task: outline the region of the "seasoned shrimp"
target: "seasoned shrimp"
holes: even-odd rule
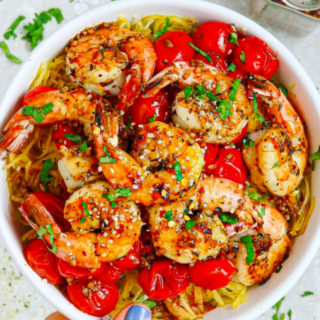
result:
[[[57,90],[41,93],[29,98],[26,102],[29,106],[20,108],[14,115],[8,123],[4,130],[4,134],[1,138],[0,143],[0,156],[2,160],[7,156],[9,152],[18,153],[27,141],[30,134],[33,130],[35,126],[49,125],[55,123],[66,120],[73,121],[79,121],[84,127],[84,132],[90,141],[92,138],[92,123],[94,119],[95,109],[97,105],[109,105],[109,102],[97,95],[88,92],[83,89],[71,90],[73,91],[64,92]],[[29,115],[33,111],[33,116]],[[42,115],[39,119],[37,116]]]
[[[307,163],[307,151],[308,145],[302,122],[300,118],[280,89],[276,88],[273,84],[261,77],[257,77],[249,79],[249,86],[258,96],[266,106],[268,111],[274,122],[274,126],[265,126],[259,130],[248,135],[248,138],[254,142],[254,146],[243,149],[243,153],[244,159],[249,170],[252,181],[260,189],[265,192],[269,191],[278,196],[284,196],[290,193],[298,187],[302,180]]]
[[[237,248],[235,251],[237,252],[236,257],[233,261],[238,271],[235,276],[238,281],[245,285],[249,286],[258,283],[262,283],[269,279],[274,272],[281,264],[286,257],[290,247],[290,240],[286,234],[288,225],[285,219],[278,210],[265,204],[256,207],[258,212],[261,212],[263,207],[265,213],[263,217],[257,217],[257,219],[260,223],[259,227],[251,233],[251,237],[255,253],[255,259],[252,263],[247,263],[247,249],[243,243],[239,243]],[[239,241],[235,238],[235,242]]]
[[[138,33],[128,29],[115,27],[110,24],[104,23],[92,28],[85,29],[73,39],[67,49],[66,64],[66,70],[73,82],[77,85],[93,91],[101,95],[105,94],[117,96],[119,95],[120,101],[118,105],[118,109],[124,109],[130,106],[139,95],[143,86],[152,76],[157,58],[151,40]]]
[[[27,197],[20,209],[22,215],[32,228],[38,231],[40,227],[47,228],[50,224],[55,237],[52,244],[49,237],[45,235],[45,241],[57,247],[57,257],[68,262],[73,265],[89,268],[98,268],[100,263],[113,261],[126,255],[134,244],[138,239],[142,222],[140,218],[139,210],[135,204],[131,201],[118,202],[114,208],[104,195],[107,194],[113,194],[114,190],[105,182],[96,182],[96,183],[86,186],[73,193],[71,197],[67,200],[64,211],[64,216],[70,223],[74,232],[69,231],[63,232],[61,228],[39,200],[32,193]]]
[[[205,142],[226,144],[231,142],[240,134],[242,129],[246,126],[251,111],[251,107],[246,96],[246,91],[244,86],[239,82],[233,82],[231,78],[225,75],[214,67],[207,65],[197,60],[193,62],[176,62],[170,67],[164,70],[151,79],[147,84],[146,89],[146,96],[152,96],[162,88],[174,82],[178,82],[180,88],[185,88],[192,85],[196,90],[190,90],[189,98],[184,91],[177,94],[173,108],[175,112],[173,116],[173,122],[180,127],[186,130],[200,135]]]
[[[119,129],[119,119],[108,111],[98,107],[96,111],[96,119],[93,130],[97,157],[100,159],[100,164],[103,173],[106,178],[114,188],[129,188],[133,191],[130,198],[135,201],[147,206],[155,204],[162,204],[169,203],[173,201],[186,199],[193,194],[198,183],[204,164],[203,152],[199,145],[184,131],[173,126],[160,122],[153,122],[146,125],[138,132],[133,143],[131,155],[120,149],[117,145],[117,133]],[[101,158],[109,157],[109,161],[102,163]]]

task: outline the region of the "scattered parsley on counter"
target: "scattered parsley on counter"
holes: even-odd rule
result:
[[[7,45],[4,41],[1,41],[0,44],[0,49],[2,49],[6,57],[14,63],[17,64],[21,64],[22,62],[22,60],[21,60],[17,57],[11,54],[11,53]]]
[[[13,37],[14,40],[17,36],[15,32],[16,27],[17,28],[21,21],[23,21],[25,18],[25,16],[20,15],[11,25],[8,29],[8,31],[4,34],[4,38],[8,40],[11,37]]]
[[[306,291],[300,296],[302,297],[311,296],[309,295],[314,295],[314,293],[310,291]]]

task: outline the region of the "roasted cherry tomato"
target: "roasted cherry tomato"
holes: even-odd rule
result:
[[[25,106],[29,105],[28,100],[28,99],[32,98],[37,95],[43,93],[51,91],[55,91],[57,89],[54,89],[48,86],[38,86],[28,91],[24,97],[23,97],[21,105],[24,106]]]
[[[206,57],[199,53],[197,55],[196,53],[195,59],[200,60],[207,64],[217,68],[218,69],[224,73],[228,72],[227,71],[227,64],[226,60],[223,59],[213,53],[208,53],[208,54],[212,61],[210,62]]]
[[[149,231],[147,227],[145,224],[142,228],[140,237],[139,238],[139,250],[141,254],[146,255],[150,253],[154,248],[153,244],[150,229]]]
[[[162,92],[158,92],[155,96],[147,98],[140,96],[130,108],[126,112],[123,117],[124,121],[126,125],[130,122],[130,117],[132,123],[136,126],[142,124],[147,124],[151,121],[159,121],[169,123],[171,112],[169,108],[169,104],[168,99],[166,94]]]
[[[33,270],[43,279],[47,279],[48,283],[56,285],[64,283],[64,279],[57,270],[55,261],[56,257],[52,252],[50,252],[43,240],[39,239],[35,239],[28,244],[25,250],[25,255],[28,263]]]
[[[232,141],[232,143],[236,144],[237,143],[241,141],[242,141],[243,138],[247,131],[248,127],[248,122],[243,128],[240,133],[240,134],[237,138]]]
[[[115,282],[119,281],[124,271],[122,269],[115,267],[113,263],[106,263],[104,267],[103,272],[96,276],[94,276],[95,279],[100,281],[107,282]]]
[[[212,172],[213,176],[222,177],[228,179],[240,184],[244,184],[247,174],[244,162],[242,158],[241,152],[235,148],[220,148],[219,151],[219,155],[217,160],[214,165],[214,168]]]
[[[239,71],[246,73],[251,73],[263,76],[268,79],[274,74],[277,69],[279,64],[278,59],[276,55],[267,44],[260,39],[256,37],[248,37],[239,40],[239,46],[235,49],[232,61],[236,66]]]
[[[68,200],[71,194],[68,191],[68,189],[63,179],[62,178],[60,185],[60,195],[62,199],[66,201],[67,200]]]
[[[139,251],[139,245],[138,241],[137,241],[130,250],[128,254],[125,257],[113,262],[114,266],[123,270],[131,270],[135,269],[140,265],[141,261],[141,259]]]
[[[227,71],[227,76],[231,77],[234,80],[239,79],[237,80],[243,81],[245,76],[245,73],[242,72],[236,68],[235,71],[230,71],[232,70]]]
[[[61,145],[63,145],[68,148],[68,149],[77,144],[77,143],[74,142],[70,140],[65,137],[66,134],[77,134],[81,136],[85,139],[85,137],[83,131],[81,127],[77,125],[72,125],[71,123],[67,122],[66,123],[60,122],[58,125],[57,129],[54,131],[53,135],[53,139],[56,146],[58,150],[60,149]]]
[[[102,264],[99,269],[94,270],[86,268],[84,268],[76,266],[72,266],[70,263],[63,260],[57,258],[57,268],[62,277],[69,278],[79,279],[86,278],[92,276],[97,276],[103,272],[104,272],[104,270],[105,266]]]
[[[217,259],[213,259],[203,262],[197,261],[193,267],[189,266],[189,272],[191,280],[194,284],[204,289],[215,290],[224,287],[229,284],[232,278],[237,271],[231,261],[225,258],[221,258]]]
[[[227,57],[232,51],[235,47],[235,44],[227,41],[230,39],[230,35],[235,32],[233,28],[229,25],[225,23],[219,22],[208,22],[199,26],[199,28],[194,32],[193,38],[195,45],[206,53],[211,52],[219,56],[223,59],[227,58]]]
[[[186,32],[182,31],[169,31],[163,35],[155,42],[154,47],[157,55],[156,70],[157,73],[173,64],[174,62],[183,61],[188,61],[193,59],[195,51],[188,43],[190,42],[193,43],[192,39]]]
[[[188,269],[186,265],[177,263],[173,263],[171,260],[165,259],[162,259],[153,261],[150,269],[146,268],[148,267],[142,269],[138,277],[138,282],[139,284],[147,295],[149,297],[154,300],[161,300],[175,296],[182,292],[184,292],[190,283],[188,277]]]
[[[216,160],[218,156],[219,150],[219,148],[218,144],[206,143],[205,145],[204,162],[205,160],[204,172],[208,174],[212,174],[212,166]]]
[[[93,280],[89,280],[67,286],[67,293],[71,303],[75,305],[79,309],[84,312],[97,317],[102,317],[108,314],[115,309],[117,303],[119,298],[118,290],[115,284],[110,282],[106,282]]]

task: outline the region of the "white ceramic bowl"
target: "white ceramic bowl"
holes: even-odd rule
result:
[[[278,55],[280,59],[280,65],[278,75],[287,87],[295,83],[294,93],[296,94],[295,105],[299,110],[308,127],[311,150],[314,151],[320,143],[320,99],[315,87],[307,74],[295,57],[275,38],[268,32],[254,22],[243,16],[226,8],[205,1],[175,0],[163,0],[159,1],[141,0],[125,0],[110,3],[93,9],[77,17],[66,23],[40,44],[30,55],[21,67],[5,93],[0,106],[0,122],[2,128],[13,113],[20,98],[24,95],[36,73],[41,62],[55,57],[71,37],[86,27],[107,21],[114,21],[120,14],[130,18],[135,15],[142,16],[153,14],[160,14],[186,16],[194,16],[201,22],[216,20],[235,24],[239,30],[247,30],[247,35],[254,35],[264,40]],[[219,308],[208,314],[204,319],[237,320],[249,320],[258,317],[288,292],[305,271],[315,255],[320,243],[320,219],[317,209],[320,201],[316,201],[316,209],[311,218],[305,234],[297,239],[289,258],[284,264],[281,273],[273,275],[271,279],[263,286],[252,288],[249,293],[249,299],[247,303],[242,305],[236,310],[229,308]],[[59,290],[41,280],[28,265],[24,257],[18,230],[12,214],[14,208],[9,199],[9,195],[5,179],[6,173],[1,169],[0,176],[0,192],[1,196],[0,213],[0,230],[4,241],[11,255],[24,275],[49,303],[72,320],[87,320],[96,318],[85,314],[75,308]],[[316,165],[317,169],[313,173],[312,185],[313,195],[320,199],[320,165]]]

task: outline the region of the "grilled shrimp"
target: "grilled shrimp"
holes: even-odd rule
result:
[[[173,118],[173,122],[180,127],[186,130],[200,135],[205,142],[226,144],[233,141],[237,137],[248,122],[248,118],[251,112],[251,107],[246,96],[246,92],[244,86],[239,83],[233,82],[231,78],[225,75],[214,67],[207,65],[197,60],[193,62],[177,62],[154,77],[147,83],[145,96],[152,96],[157,93],[160,89],[174,82],[178,82],[179,88],[184,88],[188,86],[192,86],[197,90],[201,89],[201,92],[190,91],[190,96],[186,98],[186,93],[183,91],[177,94],[173,108],[174,112]],[[240,85],[235,92],[231,98],[232,87]],[[210,93],[208,95],[203,89],[205,89]]]
[[[255,253],[255,259],[252,263],[247,263],[247,249],[243,243],[238,243],[236,258],[233,261],[238,271],[235,276],[237,280],[243,284],[248,286],[266,281],[282,263],[288,253],[290,246],[290,240],[286,234],[288,225],[286,220],[278,210],[268,205],[265,204],[256,206],[257,211],[260,213],[263,207],[265,213],[263,217],[256,217],[259,222],[259,227],[251,232],[251,237]],[[239,239],[232,239],[237,243]]]
[[[156,60],[156,55],[151,41],[139,33],[123,28],[114,27],[110,24],[104,23],[92,28],[85,29],[73,39],[67,49],[66,64],[66,70],[75,84],[102,95],[105,94],[117,96],[119,95],[120,101],[118,105],[119,109],[124,109],[130,106],[139,95],[141,90],[144,85],[152,76]]]
[[[138,132],[133,143],[131,155],[122,150],[118,146],[118,141],[119,119],[117,115],[98,107],[96,111],[96,119],[93,131],[97,157],[100,159],[100,164],[103,173],[106,178],[114,188],[129,188],[133,191],[130,198],[134,201],[147,206],[157,204],[164,204],[181,199],[186,199],[191,196],[194,192],[198,183],[204,164],[203,152],[198,144],[184,131],[173,126],[160,122],[153,122],[146,125]],[[109,161],[102,163],[101,158],[105,159],[106,156]]]
[[[73,193],[66,203],[64,211],[64,217],[70,222],[73,231],[62,232],[61,228],[39,200],[32,194],[28,195],[20,209],[22,215],[26,222],[34,229],[38,231],[40,227],[47,228],[50,224],[54,235],[53,244],[47,235],[43,238],[50,244],[57,246],[57,257],[68,262],[73,265],[89,268],[95,268],[99,267],[100,263],[113,261],[126,255],[137,240],[140,234],[140,229],[142,224],[137,206],[131,201],[118,202],[114,208],[104,195],[114,193],[112,187],[105,182],[98,182],[86,186]]]
[[[248,80],[249,86],[257,95],[265,105],[274,123],[272,127],[263,128],[253,133],[249,134],[249,139],[254,141],[254,146],[243,149],[243,153],[244,159],[249,170],[252,181],[260,189],[265,192],[269,191],[278,196],[284,196],[290,193],[298,187],[304,175],[304,171],[307,164],[307,154],[308,144],[302,122],[300,118],[290,103],[281,91],[268,81],[261,77],[256,76]]]

